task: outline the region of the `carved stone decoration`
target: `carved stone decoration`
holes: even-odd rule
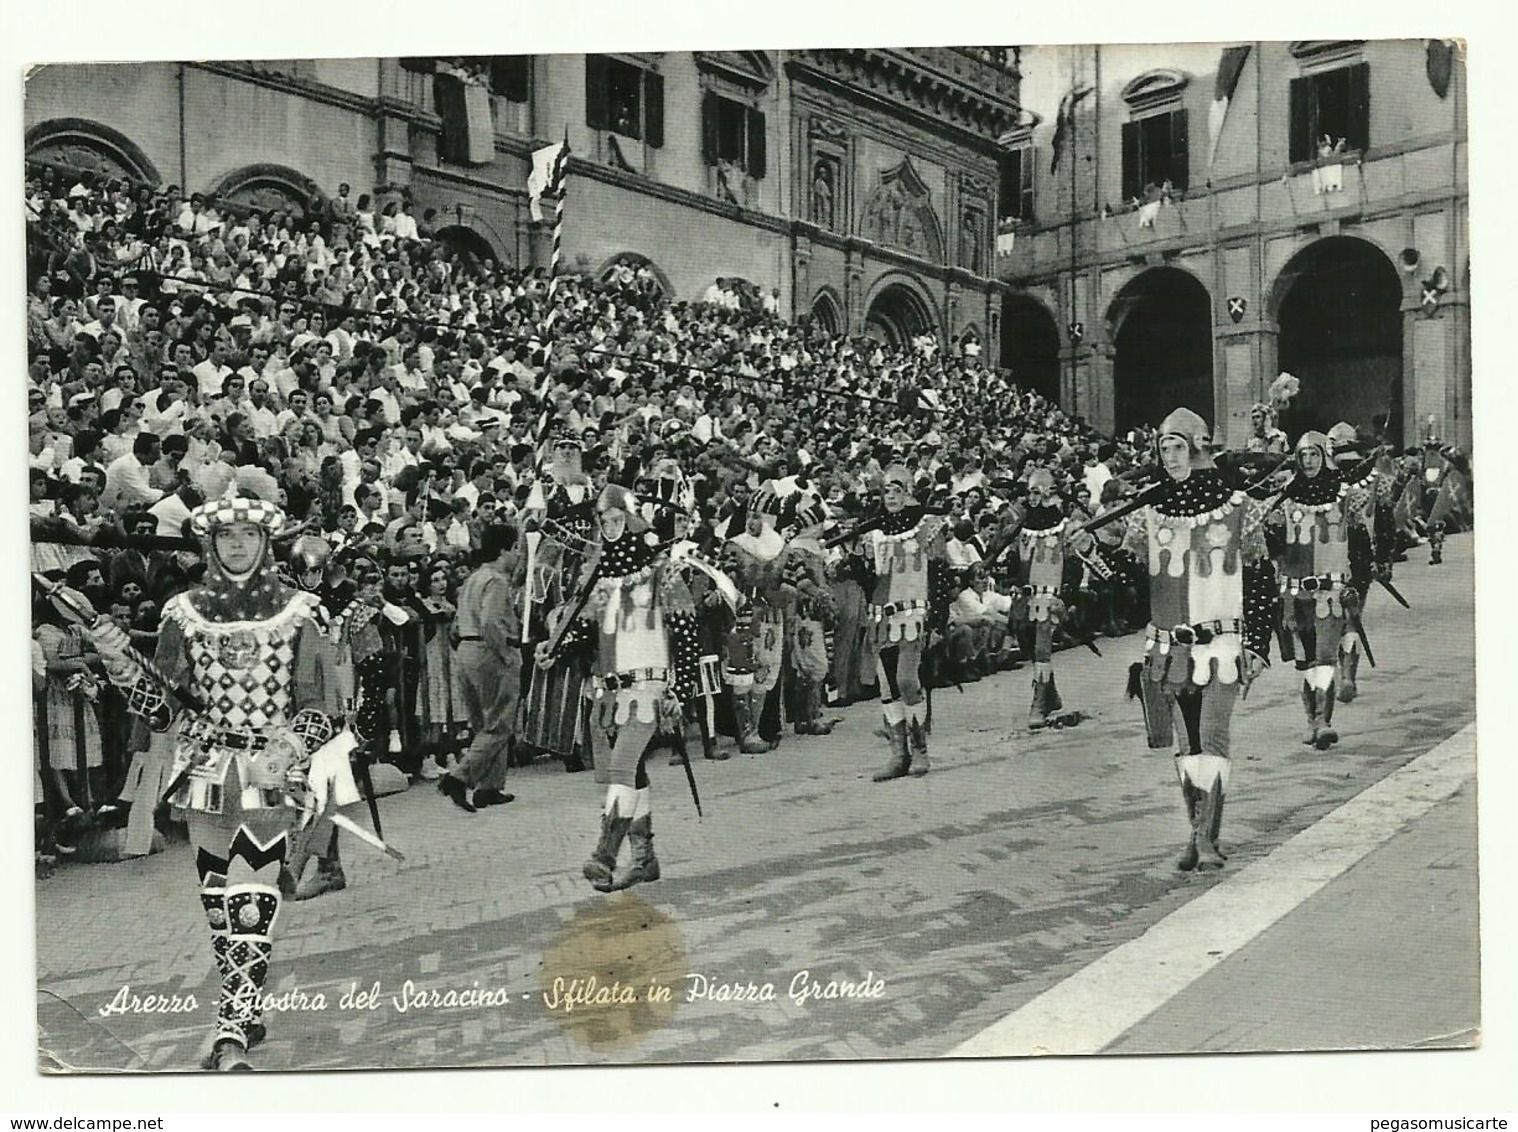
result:
[[[858,235],[884,245],[893,246],[932,262],[943,262],[943,242],[939,221],[929,199],[929,190],[916,171],[909,156],[898,166],[881,174],[881,182],[865,204],[861,217]]]
[[[961,196],[966,199],[981,200],[987,200],[992,196],[990,181],[965,172],[961,177]]]
[[[810,220],[820,227],[832,230],[836,225],[839,178],[837,161],[829,157],[821,157],[814,162],[810,189]]]
[[[44,122],[28,131],[26,139],[27,161],[62,167],[76,173],[86,172],[108,179],[128,179],[156,184],[160,180],[157,170],[139,147],[124,135],[102,124],[85,119],[65,118]]]
[[[280,165],[260,164],[244,167],[227,175],[212,188],[216,196],[238,210],[258,210],[266,214],[278,210],[299,220],[323,198],[320,188],[315,182],[296,171]]]
[[[814,115],[810,120],[810,137],[841,143],[847,142],[849,135],[846,127],[830,119]]]
[[[983,273],[983,236],[985,224],[983,214],[977,208],[968,208],[964,211],[961,229],[961,266],[978,275]]]

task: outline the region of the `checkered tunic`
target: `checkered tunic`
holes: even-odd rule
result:
[[[293,703],[298,644],[303,631],[323,632],[325,614],[316,595],[298,591],[276,616],[261,621],[212,622],[196,611],[185,593],[175,596],[164,608],[164,618],[175,624],[183,638],[189,686],[207,705],[206,722],[237,731],[256,731],[285,724],[299,706]]]

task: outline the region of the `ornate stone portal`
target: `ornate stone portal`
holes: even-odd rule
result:
[[[868,199],[862,212],[858,235],[884,245],[892,246],[934,263],[943,262],[943,242],[939,220],[930,202],[930,191],[907,156],[898,166],[882,173],[880,184]]]

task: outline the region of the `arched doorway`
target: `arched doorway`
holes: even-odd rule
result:
[[[435,234],[435,238],[447,248],[449,253],[458,257],[467,271],[476,276],[480,275],[496,266],[498,259],[494,250],[489,243],[480,233],[465,225],[451,225],[440,229]]]
[[[814,298],[811,309],[812,324],[824,333],[834,337],[843,333],[844,325],[841,306],[830,289],[822,289]]]
[[[62,118],[40,123],[26,133],[26,155],[28,163],[54,167],[66,175],[76,177],[87,174],[103,180],[118,179],[151,184],[159,183],[159,174],[144,152],[126,136],[98,122],[76,118]]]
[[[922,297],[904,283],[891,283],[882,289],[871,302],[865,322],[865,332],[867,336],[897,348],[906,349],[916,337],[937,332],[936,320]]]
[[[1385,435],[1395,438],[1402,436],[1403,317],[1401,311],[1402,285],[1394,265],[1375,244],[1352,237],[1327,237],[1307,246],[1286,265],[1274,288],[1279,329],[1278,350],[1279,368],[1300,378],[1300,390],[1295,403],[1282,414],[1282,427],[1293,437],[1308,429],[1326,430],[1339,421],[1347,421],[1370,434],[1383,415]]]
[[[240,215],[256,210],[269,217],[277,213],[286,215],[298,222],[303,221],[308,212],[321,208],[323,194],[316,182],[291,168],[274,164],[255,164],[238,169],[222,178],[212,190],[223,206]]]
[[[1176,407],[1188,407],[1210,422],[1214,420],[1212,319],[1209,295],[1200,281],[1186,271],[1171,267],[1155,267],[1140,274],[1123,287],[1113,303],[1108,316],[1114,344],[1114,431],[1119,434],[1140,426],[1155,425]]]
[[[597,277],[604,282],[610,279],[617,268],[625,266],[631,269],[635,274],[644,273],[653,279],[662,293],[668,298],[673,298],[674,290],[667,276],[652,261],[642,254],[634,252],[624,252],[611,257],[603,263],[597,272]]]
[[[1054,401],[1060,398],[1060,341],[1058,328],[1052,315],[1040,302],[1030,296],[1014,295],[1003,298],[1000,332],[1000,366],[1010,372],[1012,380],[1021,388],[1035,392]]]

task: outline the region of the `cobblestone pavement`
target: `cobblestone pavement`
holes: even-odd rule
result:
[[[514,804],[469,816],[423,785],[381,802],[387,836],[408,855],[400,864],[346,840],[347,890],[283,909],[268,993],[325,997],[326,1008],[270,1013],[270,1040],[253,1055],[260,1070],[937,1056],[1157,921],[1471,721],[1475,712],[1471,538],[1449,539],[1444,566],[1430,569],[1420,548],[1396,575],[1411,612],[1374,593],[1366,617],[1380,667],[1361,666],[1361,699],[1339,708],[1340,746],[1325,754],[1306,747],[1296,676],[1277,663],[1256,686],[1234,720],[1235,772],[1222,839],[1231,861],[1221,874],[1177,874],[1171,865],[1186,828],[1169,754],[1147,751],[1137,710],[1121,693],[1140,639],[1101,641],[1104,660],[1076,649],[1056,661],[1066,705],[1091,714],[1079,728],[1030,736],[1023,728],[1030,686],[1024,669],[937,694],[932,773],[882,784],[869,779],[885,756],[872,707],[854,706],[831,738],[787,738],[775,753],[695,766],[707,816],[698,822],[680,769],[652,762],[661,881],[608,897],[590,891],[579,870],[597,835],[601,793],[588,774],[568,775],[548,766],[513,773]],[[216,982],[187,847],[118,865],[69,867],[37,887],[40,1048],[45,1069],[168,1071],[192,1069],[214,1013]],[[549,1008],[554,980],[595,973],[601,984],[633,978],[638,1006]],[[128,984],[133,994],[195,994],[195,1012],[101,1015],[99,1009]],[[876,979],[875,996],[793,1002],[787,991],[799,971],[815,981]],[[692,973],[722,985],[772,984],[774,1001],[687,1001]],[[495,991],[495,1006],[397,1006],[408,979],[415,990]],[[375,1008],[343,1009],[342,995],[379,984]],[[671,987],[670,1002],[645,1001],[653,976]]]

